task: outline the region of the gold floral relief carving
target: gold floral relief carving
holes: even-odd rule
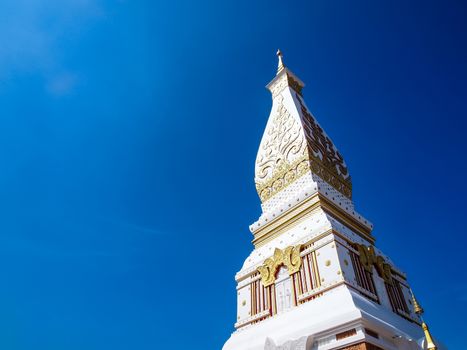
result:
[[[265,136],[261,143],[256,162],[256,172],[255,177],[256,187],[262,201],[265,201],[294,181],[302,174],[306,165],[302,165],[299,172],[297,168],[300,163],[308,158],[308,154],[305,135],[300,121],[293,117],[287,110],[280,100],[278,107],[270,125],[268,125]]]
[[[266,201],[275,194],[292,183],[303,175],[310,170],[308,156],[303,156],[290,163],[284,164],[281,168],[277,170],[272,178],[268,180],[261,183],[256,182],[256,188],[262,202]]]
[[[305,132],[307,143],[312,160],[312,171],[316,173],[327,182],[347,197],[351,199],[352,189],[351,179],[346,165],[342,156],[330,139],[319,125],[303,103],[302,97],[298,93],[296,96],[299,102],[303,116],[303,125]]]
[[[303,86],[297,81],[290,76],[287,76],[287,79],[290,87],[295,90],[298,94],[302,95],[302,90]]]
[[[376,254],[373,246],[367,246],[360,244],[355,244],[356,247],[359,253],[359,259],[362,265],[367,271],[371,272],[374,265],[379,275],[383,279],[388,283],[392,283],[392,276],[391,267],[385,260],[382,256]]]
[[[256,189],[263,203],[280,191],[285,188],[310,170],[332,186],[346,197],[351,198],[352,194],[352,183],[347,167],[342,156],[305,106],[299,92],[296,96],[299,102],[302,115],[301,119],[296,118],[289,113],[282,102],[283,98],[279,95],[277,98],[279,102],[277,109],[261,143],[256,162],[256,173],[255,179]]]
[[[282,250],[278,248],[275,249],[273,256],[269,258],[264,261],[263,265],[258,267],[258,270],[261,276],[262,284],[266,287],[274,283],[276,274],[280,266],[284,265],[288,268],[289,276],[299,271],[301,266],[302,261],[300,256],[301,244],[296,246],[290,246]]]

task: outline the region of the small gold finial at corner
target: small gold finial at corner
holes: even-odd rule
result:
[[[437,347],[434,342],[431,334],[428,327],[421,316],[424,312],[423,308],[420,305],[416,299],[413,292],[411,291],[410,291],[412,295],[412,301],[414,308],[414,312],[418,315],[419,315],[422,322],[422,328],[424,332],[426,342],[427,350],[437,350]]]
[[[283,57],[282,53],[280,49],[278,49],[276,54],[278,57],[278,65],[277,74],[285,68],[285,65],[283,63]]]
[[[434,342],[431,334],[428,327],[424,321],[422,324],[422,326],[425,336],[427,348],[427,350],[437,350],[437,347]]]
[[[412,294],[412,300],[414,308],[414,312],[419,315],[423,314],[424,310],[423,309],[418,302],[415,297],[413,293]]]

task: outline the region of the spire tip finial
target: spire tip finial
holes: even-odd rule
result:
[[[278,49],[276,53],[276,54],[278,57],[278,65],[277,74],[285,68],[285,65],[283,63],[283,55],[280,49]]]

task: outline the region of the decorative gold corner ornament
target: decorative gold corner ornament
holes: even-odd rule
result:
[[[414,312],[418,315],[419,315],[422,320],[422,328],[424,332],[425,338],[426,340],[427,350],[437,350],[437,347],[434,342],[431,334],[427,325],[423,320],[422,315],[424,312],[423,308],[420,305],[416,299],[412,291],[411,291],[414,309]]]
[[[427,343],[427,350],[437,350],[437,349],[436,345],[435,345],[428,327],[424,321],[422,324],[422,325]]]
[[[302,261],[300,256],[301,244],[296,246],[290,246],[282,250],[278,248],[275,249],[273,256],[265,260],[262,266],[259,266],[257,270],[258,270],[261,276],[262,283],[265,287],[269,286],[275,282],[276,273],[280,266],[284,265],[288,268],[289,276],[299,271]]]
[[[377,271],[379,276],[384,279],[384,281],[391,284],[393,283],[392,276],[391,267],[385,260],[382,256],[376,255],[375,251],[373,246],[367,246],[360,244],[355,244],[359,253],[359,259],[364,268],[371,273],[373,265],[374,265]]]
[[[414,308],[414,312],[419,315],[423,314],[424,310],[423,309],[415,298],[414,294],[412,292],[412,301]]]

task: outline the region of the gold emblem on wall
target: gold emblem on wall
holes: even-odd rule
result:
[[[300,255],[301,245],[296,246],[290,246],[282,250],[278,248],[275,249],[273,256],[265,260],[262,266],[258,267],[258,270],[261,275],[261,279],[264,286],[267,287],[275,282],[275,276],[280,266],[284,265],[288,268],[289,276],[299,271],[302,261]]]
[[[376,254],[373,246],[367,246],[359,244],[355,244],[359,252],[359,258],[361,263],[366,270],[370,272],[372,271],[372,267],[375,266],[379,276],[383,278],[387,283],[392,283],[392,278],[391,267],[385,260],[382,256]]]

